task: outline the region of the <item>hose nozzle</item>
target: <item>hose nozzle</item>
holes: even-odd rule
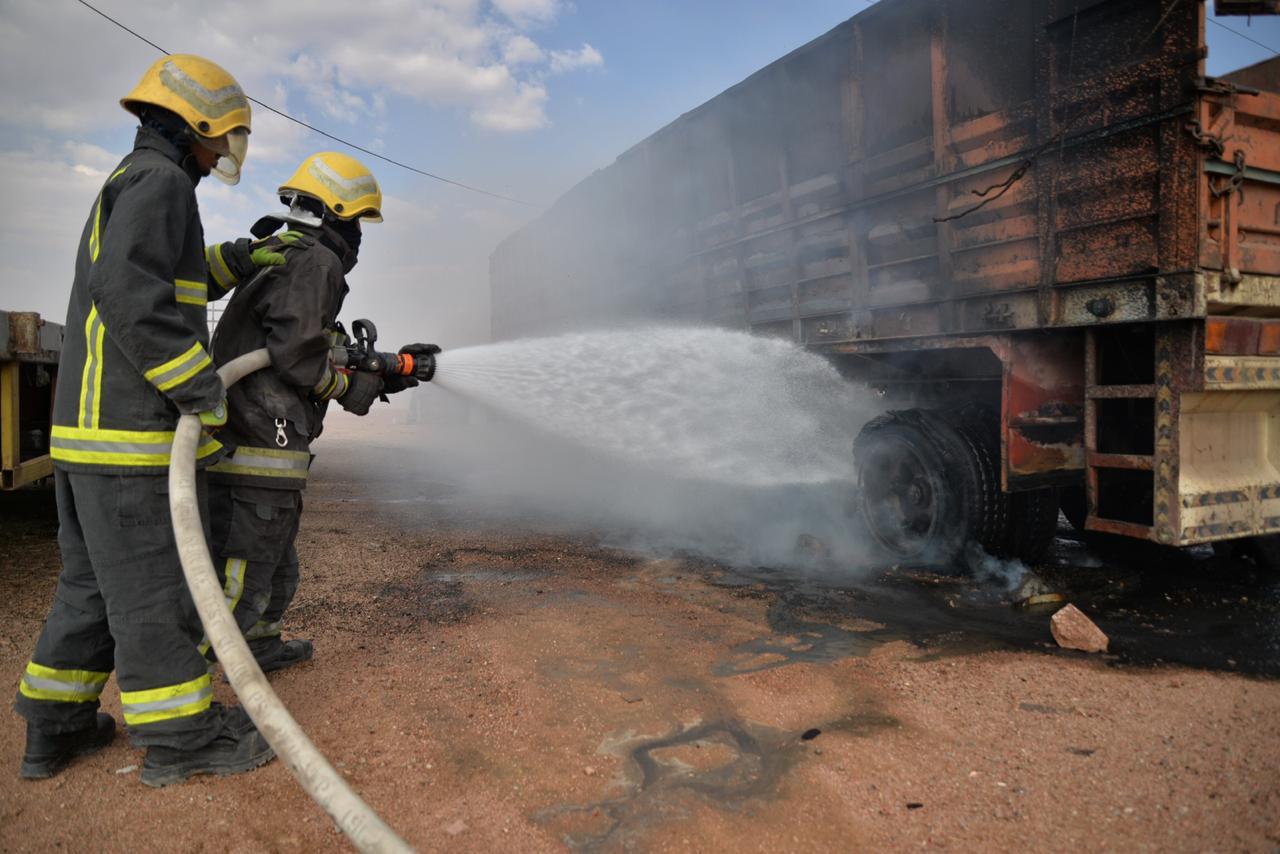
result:
[[[401,352],[394,357],[396,361],[393,367],[392,373],[407,376],[411,376],[422,382],[430,382],[436,371],[436,352],[415,353],[407,352]]]

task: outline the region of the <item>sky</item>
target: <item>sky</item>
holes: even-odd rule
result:
[[[484,340],[488,334],[488,257],[498,243],[582,179],[661,126],[870,5],[866,0],[374,0],[360,3],[313,0],[303,4],[244,0],[90,0],[97,8],[168,50],[206,55],[232,72],[251,96],[392,159],[531,204],[502,201],[439,183],[356,152],[383,185],[385,222],[367,227],[344,316],[374,318],[387,348],[425,339],[449,347]],[[136,122],[117,105],[159,53],[73,0],[0,0],[0,170],[7,193],[0,215],[0,309],[38,311],[51,320],[63,320],[79,236],[102,181],[131,146]],[[197,192],[208,242],[244,236],[257,217],[281,209],[273,190],[312,152],[345,148],[256,107],[249,154],[240,186],[204,181]],[[1208,73],[1216,74],[1271,57],[1272,52],[1222,28],[1210,25]],[[1280,20],[1224,18],[1221,23],[1280,51]]]

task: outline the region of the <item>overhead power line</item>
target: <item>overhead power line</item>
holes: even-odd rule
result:
[[[493,198],[532,207],[540,207],[533,203],[497,193],[441,176],[388,157],[349,141],[299,119],[278,108],[246,95],[248,100],[266,110],[313,132],[353,149],[390,164],[422,176],[456,187]],[[84,0],[76,0],[82,5],[131,35],[166,55],[173,55],[167,50]]]
[[[1218,21],[1211,17],[1205,19],[1210,23],[1215,25],[1248,41],[1271,52],[1272,54],[1280,56],[1280,52],[1266,44],[1251,37]]]

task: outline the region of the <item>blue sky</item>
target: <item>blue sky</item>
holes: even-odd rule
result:
[[[867,7],[866,1],[677,0],[379,0],[293,4],[230,0],[214,4],[180,0],[95,0],[96,6],[173,51],[201,53],[222,63],[257,97],[344,137],[439,174],[544,205],[648,134],[782,55]],[[58,321],[64,312],[76,241],[103,174],[131,147],[133,122],[115,103],[156,56],[155,51],[71,0],[0,0],[0,145],[11,198],[0,221],[0,308],[37,310]],[[468,194],[366,158],[388,194],[386,224],[369,227],[346,315],[374,317],[388,340],[435,338],[447,345],[482,337],[487,325],[487,257],[499,240],[529,218],[533,209]],[[258,111],[244,182],[233,189],[207,182],[199,192],[209,241],[242,235],[257,216],[276,208],[272,190],[306,154],[335,145]],[[1212,24],[1208,29],[1211,75],[1270,57],[1270,52]],[[1226,17],[1221,23],[1280,50],[1280,21]]]

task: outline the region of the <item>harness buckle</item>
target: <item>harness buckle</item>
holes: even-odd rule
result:
[[[288,439],[284,429],[288,424],[287,419],[281,418],[275,418],[276,434],[275,439],[276,445],[282,448],[286,447],[288,443]]]

